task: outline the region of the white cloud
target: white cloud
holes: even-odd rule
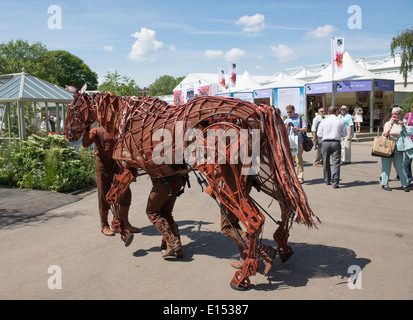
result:
[[[297,59],[298,58],[296,54],[295,55],[294,50],[286,45],[281,44],[277,46],[270,46],[270,48],[276,57],[277,57],[280,62],[285,62]]]
[[[141,28],[141,32],[136,32],[131,35],[137,39],[132,46],[132,51],[127,55],[131,60],[142,61],[156,61],[156,55],[164,46],[163,42],[155,40],[156,32],[152,30],[144,28]]]
[[[259,32],[265,28],[265,24],[264,22],[265,18],[264,15],[260,14],[256,14],[252,16],[250,16],[246,15],[239,18],[239,20],[235,23],[238,25],[243,25],[244,27],[243,31],[247,32],[251,32],[255,33]]]
[[[310,31],[306,34],[306,37],[307,39],[312,38],[324,38],[330,36],[334,31],[338,30],[337,28],[331,25],[327,24],[326,25],[318,27],[317,29]]]
[[[115,49],[114,48],[113,46],[104,46],[103,49],[104,51],[111,52]]]
[[[225,59],[228,61],[236,61],[246,55],[245,51],[242,50],[238,48],[233,48],[225,54]]]
[[[176,51],[177,50],[176,46],[172,45],[170,45],[169,48],[170,51]]]
[[[223,52],[219,50],[206,50],[205,53],[204,53],[207,58],[212,59],[220,57],[223,55]]]

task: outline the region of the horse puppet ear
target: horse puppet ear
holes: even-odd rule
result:
[[[80,92],[75,88],[76,87],[71,86],[65,85],[67,91],[68,91],[73,94],[76,94]]]
[[[84,94],[85,93],[87,88],[87,84],[85,83],[82,87],[80,91],[81,94]]]

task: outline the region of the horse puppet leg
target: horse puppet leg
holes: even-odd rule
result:
[[[112,228],[121,235],[121,239],[125,244],[126,247],[132,243],[134,236],[130,231],[126,229],[124,223],[122,215],[120,213],[120,200],[133,180],[135,179],[135,176],[130,169],[126,168],[122,168],[122,173],[114,175],[112,186],[107,194],[106,198],[108,202],[112,207],[113,215]]]
[[[287,246],[287,241],[289,237],[289,229],[288,224],[293,222],[289,220],[289,219],[287,214],[282,214],[282,220],[279,226],[273,235],[273,238],[278,245],[277,251],[278,251],[280,258],[282,263],[284,263],[292,256],[294,252],[292,248],[288,245]]]
[[[221,207],[224,206],[237,217],[246,229],[247,236],[243,240],[240,235],[240,241],[245,247],[246,258],[242,266],[241,270],[236,272],[230,284],[231,288],[238,290],[244,290],[248,289],[250,282],[249,277],[255,275],[259,268],[259,260],[257,252],[257,248],[259,247],[258,240],[265,218],[249,197],[249,187],[246,176],[240,176],[239,171],[236,166],[227,165],[223,165],[207,165],[199,166],[198,170],[204,174],[208,180],[209,186],[206,191],[209,194],[220,204],[222,214],[228,219],[225,212]]]

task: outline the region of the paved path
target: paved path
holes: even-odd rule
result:
[[[406,193],[401,190],[400,181],[390,180],[391,193],[381,190],[379,185],[380,159],[370,157],[371,143],[353,143],[353,163],[342,167],[341,189],[335,189],[322,183],[322,168],[312,167],[313,151],[304,154],[305,166],[305,189],[312,209],[323,222],[316,230],[295,224],[291,232],[290,242],[296,253],[285,265],[277,259],[267,279],[260,273],[251,278],[251,289],[245,292],[231,290],[229,283],[236,271],[229,266],[229,261],[238,258],[234,244],[219,233],[219,211],[214,201],[202,192],[195,179],[191,177],[192,186],[178,199],[175,209],[175,216],[181,231],[185,257],[178,261],[163,261],[160,256],[160,236],[145,215],[146,201],[151,182],[144,176],[132,184],[133,198],[131,222],[142,229],[130,246],[124,247],[119,237],[105,237],[100,232],[95,188],[78,195],[63,195],[45,192],[0,188],[0,299],[180,299],[184,300],[225,299],[269,299],[413,299],[413,217],[412,202],[413,192]],[[277,226],[268,218],[264,227],[263,242],[275,246],[272,235]],[[48,274],[48,267],[58,265],[61,271],[61,289],[49,289],[48,282],[57,274],[52,270]],[[357,283],[361,289],[350,289],[348,283],[349,269],[362,270]],[[254,192],[253,196],[266,208],[271,202],[266,195]],[[278,219],[280,210],[275,201],[268,210]]]

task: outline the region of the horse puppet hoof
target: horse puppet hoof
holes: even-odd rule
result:
[[[124,240],[125,244],[125,247],[127,247],[132,243],[134,236],[133,232],[132,234],[131,232]]]
[[[241,271],[237,271],[234,276],[231,282],[230,283],[230,287],[235,290],[240,291],[245,291],[249,289],[250,281],[248,277],[247,277],[242,280],[241,279],[242,275]]]
[[[230,287],[235,290],[240,291],[245,291],[249,289],[250,288],[240,285],[236,284],[231,281],[230,283]]]

